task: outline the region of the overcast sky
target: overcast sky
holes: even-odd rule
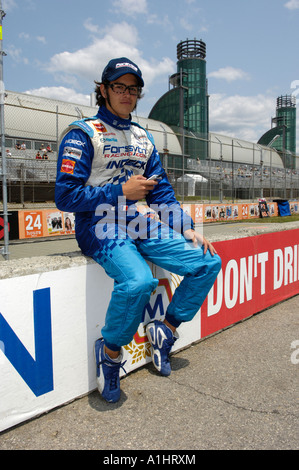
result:
[[[271,118],[275,115],[276,97],[287,94],[299,95],[299,72],[297,51],[299,42],[299,0],[100,0],[2,0],[2,6],[6,14],[3,20],[3,49],[6,53],[3,69],[5,89],[19,92],[28,92],[32,94],[84,104],[90,104],[90,94],[94,89],[94,79],[100,79],[103,68],[111,58],[125,56],[136,62],[142,70],[145,81],[145,95],[138,107],[137,114],[147,117],[154,104],[168,89],[168,78],[176,69],[176,46],[182,39],[202,39],[207,45],[207,69],[210,100],[210,131],[256,142],[271,125]]]

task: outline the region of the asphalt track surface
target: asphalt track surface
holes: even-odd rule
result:
[[[152,451],[167,459],[162,463],[169,464],[167,457],[170,451],[177,456],[176,463],[194,463],[199,464],[198,450],[299,450],[299,405],[298,401],[299,353],[299,295],[285,301],[171,356],[172,374],[168,377],[161,377],[150,363],[121,379],[121,400],[116,404],[107,404],[96,391],[32,420],[0,433],[0,450],[100,450],[96,463],[106,463],[105,456],[137,455],[140,463],[141,455],[135,451]],[[74,240],[31,243],[31,248],[16,244],[11,246],[11,256],[15,258],[34,255],[55,254],[63,251],[63,243],[67,243],[68,252],[77,249]],[[153,460],[145,463],[159,463]],[[224,230],[232,230],[227,226]]]

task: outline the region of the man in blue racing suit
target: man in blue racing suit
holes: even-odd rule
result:
[[[153,364],[162,375],[167,376],[171,373],[169,357],[170,350],[178,336],[176,330],[182,322],[190,321],[198,311],[214,282],[221,267],[221,261],[214,248],[201,234],[195,231],[192,219],[181,209],[163,168],[152,137],[147,131],[131,120],[131,113],[135,108],[144,84],[140,68],[126,57],[110,60],[103,72],[101,82],[95,82],[98,108],[97,116],[72,123],[65,131],[61,141],[58,158],[55,197],[56,205],[61,211],[76,212],[76,237],[83,254],[92,257],[115,282],[107,312],[101,338],[95,344],[98,389],[106,401],[115,403],[120,397],[119,371],[122,366],[122,346],[130,343],[142,319],[144,308],[158,284],[146,261],[151,262],[184,278],[177,288],[169,305],[163,322],[155,320],[148,324],[146,330],[152,349]],[[159,214],[160,220],[141,215],[135,204],[142,199]]]

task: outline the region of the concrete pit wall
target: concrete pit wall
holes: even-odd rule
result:
[[[50,256],[0,262],[0,431],[32,418],[90,392],[96,388],[93,348],[94,341],[100,336],[113,286],[112,282],[96,263],[77,252],[59,256]],[[180,338],[175,344],[174,351],[187,347],[209,335],[228,327],[285,299],[299,293],[299,223],[285,224],[268,224],[267,228],[239,228],[234,235],[223,238],[210,237],[222,259],[222,269],[202,308],[190,323],[181,325],[179,329]],[[145,332],[144,326],[150,319],[163,317],[175,289],[180,281],[179,277],[154,265],[149,264],[154,275],[160,282],[145,310],[143,321],[130,344],[124,350],[127,373],[151,361],[149,345]]]

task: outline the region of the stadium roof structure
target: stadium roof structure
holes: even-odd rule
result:
[[[93,116],[97,113],[98,107],[88,106],[21,93],[10,91],[6,91],[5,106],[5,136],[21,140],[24,139],[57,142],[63,130],[72,122],[79,119]],[[175,133],[168,125],[161,122],[138,116],[133,115],[132,120],[136,122],[153,134],[158,151],[161,153],[167,152],[175,155],[181,155],[181,147],[178,139]]]
[[[21,140],[36,140],[48,142],[57,142],[62,131],[74,120],[95,115],[98,108],[93,106],[87,106],[18,92],[6,91],[5,104],[5,136]],[[241,164],[258,165],[263,161],[263,165],[283,168],[283,162],[277,151],[266,146],[236,138],[215,133],[209,131],[209,156],[212,160],[216,161],[237,162]],[[133,115],[132,119],[147,130],[153,135],[157,149],[160,154],[182,155],[182,137],[179,132],[179,127],[177,133],[168,125],[160,121],[144,117]],[[193,133],[190,137],[197,138]]]
[[[262,161],[264,166],[280,168],[283,168],[283,162],[278,152],[274,149],[270,147],[247,141],[238,138],[226,136],[215,133],[210,133],[210,151],[211,159],[221,161],[221,153],[222,155],[222,160],[231,162],[233,161],[241,164],[260,165]]]

